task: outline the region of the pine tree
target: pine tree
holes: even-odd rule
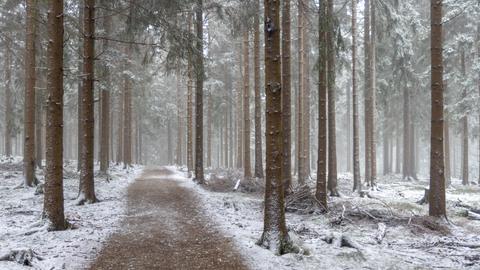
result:
[[[47,104],[48,108],[47,113],[46,172],[45,176],[44,197],[44,210],[43,215],[49,224],[49,230],[63,230],[67,228],[67,223],[65,219],[64,212],[63,179],[63,41],[64,27],[63,23],[64,19],[64,5],[63,0],[48,0],[48,65],[48,82],[47,87],[48,95]]]
[[[283,144],[282,127],[282,122],[281,79],[280,42],[280,30],[278,27],[280,24],[280,1],[272,0],[264,0],[265,14],[265,29],[264,33],[265,39],[265,90],[267,98],[266,103],[266,171],[264,215],[264,229],[261,238],[258,242],[259,245],[271,250],[280,255],[290,252],[293,250],[291,241],[288,234],[285,219],[284,194],[282,182],[282,148]]]
[[[35,176],[35,115],[36,111],[35,102],[36,100],[35,95],[36,75],[35,71],[36,63],[36,30],[37,26],[36,9],[36,0],[26,0],[27,10],[26,32],[25,53],[25,92],[24,115],[24,187],[30,187],[37,183]]]
[[[357,73],[356,66],[357,55],[356,40],[357,40],[356,33],[357,6],[357,0],[352,0],[352,92],[353,114],[353,172],[354,182],[353,191],[361,191],[360,165],[359,158],[359,146],[360,142],[359,137],[359,116],[358,103],[357,82],[356,78]]]
[[[318,149],[317,172],[316,195],[317,200],[321,203],[324,208],[327,209],[327,150],[327,82],[327,38],[326,34],[328,30],[328,23],[326,10],[327,8],[326,1],[320,1],[319,12],[319,85],[318,92],[319,98],[319,103],[318,107],[319,111],[318,124],[319,128],[318,135]]]
[[[97,201],[95,194],[94,183],[94,78],[94,68],[95,46],[94,38],[95,32],[95,0],[84,0],[84,26],[83,33],[84,37],[83,70],[83,88],[81,93],[82,99],[82,124],[83,136],[81,149],[80,184],[77,204],[81,205],[85,203],[93,203]]]
[[[261,113],[262,105],[261,107],[260,78],[260,32],[259,17],[260,5],[259,0],[256,0],[255,4],[256,6],[256,12],[254,16],[254,81],[255,103],[255,116],[254,114],[255,122],[255,167],[254,176],[257,178],[263,178],[264,176],[263,170],[262,143],[262,122]]]
[[[284,189],[287,193],[291,188],[292,183],[291,146],[292,141],[291,130],[291,58],[291,29],[290,12],[291,0],[284,0],[282,3],[282,44],[281,48],[282,62],[282,118],[283,144],[282,178],[284,185]]]
[[[196,0],[196,33],[197,37],[196,42],[196,47],[197,51],[195,59],[196,90],[195,93],[195,111],[196,119],[195,123],[196,127],[195,132],[196,136],[195,145],[195,180],[200,184],[204,184],[203,152],[203,95],[204,73],[203,44],[203,0]]]
[[[431,152],[429,206],[429,215],[438,217],[446,215],[445,190],[444,160],[443,137],[444,128],[443,126],[444,108],[443,85],[443,43],[442,0],[431,0],[431,94],[431,107],[432,111],[431,118]]]

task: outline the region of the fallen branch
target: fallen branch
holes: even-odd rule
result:
[[[0,255],[0,261],[10,261],[15,262],[21,264],[25,266],[32,266],[32,263],[34,259],[42,260],[44,259],[37,254],[37,253],[30,249],[22,249],[20,250],[13,250],[4,255]]]

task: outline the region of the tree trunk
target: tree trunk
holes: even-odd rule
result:
[[[336,98],[335,91],[336,93],[335,72],[335,47],[334,24],[334,19],[333,0],[328,0],[327,15],[328,25],[327,38],[328,76],[327,74],[328,80],[328,189],[331,196],[339,196],[337,189],[337,170],[336,135]]]
[[[450,137],[449,122],[448,115],[445,116],[444,127],[444,150],[445,154],[444,158],[445,158],[444,164],[445,168],[445,177],[446,185],[447,187],[451,185],[451,173],[450,146]],[[444,88],[444,92],[445,90],[447,88]]]
[[[83,136],[81,150],[81,167],[79,192],[77,204],[81,205],[85,203],[93,203],[97,200],[95,195],[94,182],[94,67],[95,47],[94,43],[95,27],[95,0],[84,0],[84,27],[83,31],[84,35],[83,83],[83,88],[81,93],[82,99],[82,124]]]
[[[463,117],[461,118],[462,128],[462,185],[469,185],[469,167],[468,169],[469,159],[468,155],[469,151],[469,144],[468,117],[465,111]],[[465,52],[462,48],[461,55],[461,63],[462,75],[464,79],[467,79],[466,75]],[[467,94],[465,87],[462,92],[462,100],[465,101]]]
[[[259,23],[260,1],[256,0],[256,13],[254,19],[254,81],[255,103],[255,169],[254,176],[257,178],[263,178],[264,176],[263,170],[262,143],[262,129],[261,106],[260,75],[260,34]]]
[[[305,4],[304,0],[298,0],[298,68],[298,86],[296,98],[297,98],[297,135],[296,133],[297,147],[296,151],[297,155],[297,161],[298,185],[304,185],[306,178],[305,174],[304,151],[304,108],[303,110],[304,102],[304,76],[305,62],[304,45],[305,47],[304,36],[305,33],[304,28],[305,21],[304,14]]]
[[[390,161],[389,159],[390,155],[389,151],[390,149],[390,142],[391,144],[389,137],[390,133],[388,124],[390,120],[389,118],[390,114],[387,99],[385,96],[384,104],[385,112],[384,116],[385,115],[383,123],[383,174],[387,176],[390,172],[390,167],[389,169]]]
[[[132,163],[132,145],[131,141],[132,135],[132,83],[130,78],[125,74],[124,81],[124,96],[123,94],[124,102],[124,113],[123,134],[124,132],[123,139],[123,156],[124,168],[130,167]],[[126,53],[128,61],[130,61],[132,54],[132,44],[127,46]],[[131,65],[127,64],[126,66],[128,70]]]
[[[123,101],[124,101],[122,93],[118,93],[117,98],[117,107],[118,105],[117,114],[117,146],[116,161],[117,165],[122,163],[124,161],[123,156],[123,148],[124,134],[123,130],[124,122],[124,106]]]
[[[276,254],[281,255],[292,251],[292,244],[289,238],[285,221],[284,194],[282,180],[282,149],[283,144],[282,131],[282,120],[281,79],[280,40],[280,29],[275,26],[280,26],[280,1],[272,0],[265,0],[265,18],[267,18],[265,28],[265,90],[267,98],[266,105],[266,173],[264,224],[264,230],[258,244],[268,249],[273,250]]]
[[[244,122],[243,129],[243,149],[244,151],[243,158],[244,178],[248,179],[251,178],[250,150],[250,93],[249,80],[250,82],[249,73],[249,31],[245,30],[243,34],[243,65],[244,69],[243,76],[243,85],[244,89],[243,94],[243,118]]]
[[[371,74],[370,76],[371,68],[371,54],[370,29],[370,0],[365,0],[364,3],[364,53],[365,61],[364,59],[365,66],[364,70],[365,70],[364,75],[365,79],[364,84],[364,99],[365,97],[364,106],[365,135],[365,182],[368,186],[370,184],[371,176],[371,145],[371,141],[370,137],[371,133],[370,113],[371,105],[370,107],[371,99],[370,101]]]
[[[443,124],[444,108],[443,85],[443,52],[442,15],[442,0],[431,0],[431,77],[432,75],[431,90],[432,94],[431,101],[432,105],[431,124],[431,151],[430,182],[429,205],[429,215],[438,217],[446,215],[445,190],[444,160],[443,137],[444,128]]]
[[[12,97],[11,82],[12,78],[11,73],[11,64],[12,66],[11,56],[12,52],[11,51],[12,42],[10,38],[7,38],[5,44],[6,42],[5,63],[5,105],[4,109],[5,109],[4,113],[5,119],[5,147],[4,152],[7,157],[12,157],[12,134],[13,136],[12,127],[12,106],[11,101]]]
[[[79,37],[78,46],[78,64],[77,69],[78,67],[77,96],[77,170],[80,171],[81,169],[81,148],[83,144],[83,134],[81,117],[82,115],[82,94],[81,92],[83,87],[82,85],[83,81],[81,72],[83,71],[82,62],[83,64],[83,45],[82,47],[83,39],[83,33],[80,33]],[[83,4],[79,4],[79,11],[78,24],[79,29],[83,29],[84,17],[84,9],[82,8]]]
[[[208,118],[207,125],[207,154],[206,167],[211,169],[212,165],[212,152],[213,122],[212,116],[213,114],[213,105],[212,103],[213,101],[211,89],[209,90],[211,91],[207,91],[207,120]]]
[[[172,139],[172,132],[170,116],[167,116],[167,161],[168,165],[174,164],[173,163],[173,158]]]
[[[196,32],[197,36],[196,47],[197,51],[196,60],[196,66],[195,70],[196,76],[196,123],[196,131],[195,154],[195,180],[200,184],[204,184],[203,152],[203,92],[204,74],[203,51],[203,0],[196,0]]]
[[[47,125],[46,170],[44,192],[44,209],[43,216],[49,224],[49,230],[63,230],[67,228],[67,223],[64,216],[63,175],[63,38],[64,30],[63,21],[64,15],[63,4],[63,0],[50,0],[48,3],[48,65],[48,86],[47,84],[48,96]]]
[[[36,38],[36,0],[27,0],[26,2],[27,8],[26,31],[25,54],[25,91],[24,114],[24,184],[25,187],[30,187],[34,185],[36,181],[35,180],[35,90],[36,78],[35,74],[36,60],[35,44]]]
[[[369,66],[370,70],[369,74],[371,77],[369,81],[369,90],[370,94],[369,103],[370,107],[369,112],[370,133],[369,137],[370,141],[370,164],[371,162],[370,176],[371,176],[369,185],[373,188],[377,187],[376,186],[377,169],[376,156],[376,118],[375,120],[376,112],[376,22],[375,1],[372,1],[370,5],[371,9],[371,23],[370,50],[370,61]]]
[[[193,79],[192,60],[192,56],[190,52],[188,56],[187,71],[187,77],[188,75],[187,82],[187,162],[188,176],[191,177],[191,173],[194,167],[193,162],[193,103]],[[188,31],[191,32],[192,19],[192,15],[189,14],[187,19],[188,23]]]
[[[310,97],[310,65],[309,61],[310,57],[310,51],[307,28],[305,27],[303,28],[304,34],[304,80],[303,87],[304,91],[303,96],[303,110],[304,108],[303,117],[304,122],[303,127],[303,159],[304,175],[306,179],[310,179]],[[306,3],[305,4],[305,10],[307,10]]]
[[[411,164],[410,145],[411,141],[410,134],[411,134],[410,129],[411,128],[410,121],[410,113],[409,90],[407,86],[404,86],[404,90],[403,97],[404,95],[403,112],[403,161],[402,163],[403,179],[407,180],[411,180],[411,176],[410,172]]]
[[[110,70],[107,64],[103,66],[104,71],[105,81],[106,88],[101,90],[101,103],[102,101],[101,109],[101,132],[100,155],[100,172],[107,173],[109,166],[110,158],[109,154],[110,138],[110,91],[112,91],[112,85],[111,81]],[[105,32],[107,36],[111,33],[111,29],[112,25],[111,16],[106,16],[103,20],[103,27]],[[108,50],[109,46],[108,40],[104,40],[102,45],[104,51]],[[103,3],[108,6],[110,1],[104,0]]]
[[[395,154],[395,173],[398,174],[400,173],[401,169],[401,135],[400,128],[398,125],[396,128],[396,135]]]
[[[354,184],[353,191],[361,191],[360,163],[359,158],[359,146],[360,142],[359,137],[359,116],[358,101],[357,82],[356,78],[357,74],[356,63],[357,65],[357,44],[356,42],[357,38],[356,34],[357,6],[357,0],[352,0],[352,84],[353,118],[353,170]],[[352,157],[349,157],[350,160]]]
[[[319,76],[318,101],[319,103],[318,108],[319,112],[318,123],[318,145],[317,168],[316,198],[326,210],[327,208],[327,43],[326,34],[328,27],[328,21],[326,15],[326,6],[325,1],[321,1],[319,9]]]
[[[291,172],[292,168],[291,161],[291,87],[291,29],[290,0],[284,0],[282,3],[282,44],[281,48],[282,62],[282,104],[282,120],[283,144],[282,177],[285,191],[290,190],[292,182],[292,176]]]
[[[180,83],[181,77],[180,70],[177,66],[176,73],[176,78],[177,82],[176,86],[177,90],[177,131],[177,136],[176,159],[176,164],[180,166],[183,165],[183,136],[184,138],[183,131],[183,125],[184,127],[183,118],[183,110],[182,105],[183,103],[182,96],[181,81]]]
[[[241,169],[243,162],[243,134],[242,130],[243,124],[242,118],[243,120],[242,112],[243,114],[243,95],[242,97],[243,89],[242,85],[243,81],[243,73],[242,66],[243,68],[242,51],[242,46],[239,46],[239,65],[238,65],[240,72],[240,78],[237,82],[237,96],[236,119],[237,117],[236,130],[237,146],[236,165],[237,169]]]

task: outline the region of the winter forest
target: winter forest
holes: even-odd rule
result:
[[[0,0],[0,270],[42,269],[362,269],[480,269],[480,0],[31,0]]]

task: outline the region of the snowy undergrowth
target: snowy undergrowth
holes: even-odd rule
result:
[[[13,250],[24,249],[31,249],[44,260],[34,260],[33,269],[83,269],[93,259],[100,250],[103,242],[114,232],[119,229],[119,222],[126,212],[126,189],[141,171],[141,167],[135,167],[125,171],[121,166],[115,166],[110,169],[110,178],[108,183],[105,176],[95,178],[96,194],[101,203],[90,204],[79,206],[75,205],[78,189],[78,179],[75,162],[67,162],[64,167],[64,180],[65,214],[68,221],[73,224],[74,229],[58,232],[48,232],[40,227],[38,228],[34,225],[40,223],[43,205],[43,195],[34,195],[35,188],[14,188],[22,182],[21,159],[17,158],[14,160],[1,163],[0,178],[0,256]],[[0,269],[32,269],[13,262],[0,262]],[[44,181],[43,172],[37,172],[40,181]]]
[[[383,177],[379,182],[378,191],[369,191],[370,198],[361,198],[350,191],[353,184],[349,174],[341,175],[339,179],[339,187],[342,197],[329,199],[331,210],[327,215],[315,213],[305,215],[287,212],[287,224],[291,238],[308,251],[308,255],[289,254],[282,256],[277,256],[255,244],[261,235],[263,227],[263,195],[231,192],[213,192],[197,185],[185,177],[185,172],[178,172],[177,177],[184,177],[183,185],[195,191],[201,201],[205,212],[239,248],[252,269],[480,269],[480,221],[469,220],[463,215],[464,209],[458,206],[459,202],[480,208],[480,190],[478,186],[463,187],[456,178],[447,192],[449,221],[433,222],[425,217],[428,212],[428,205],[420,205],[415,202],[421,199],[427,186],[426,180],[408,182],[400,180],[398,176]],[[235,185],[235,179],[231,179],[231,184]],[[314,185],[313,179],[310,184]]]

